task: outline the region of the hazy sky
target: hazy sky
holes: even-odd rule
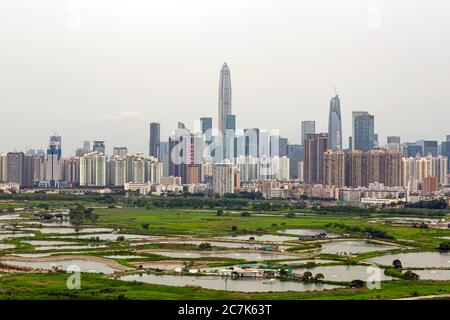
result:
[[[180,119],[190,127],[202,116],[213,116],[216,125],[218,102],[218,82],[221,65],[226,61],[231,70],[233,96],[232,107],[239,127],[277,128],[294,143],[299,143],[300,120],[316,120],[319,132],[327,129],[329,100],[335,85],[341,97],[345,146],[351,130],[351,111],[366,110],[375,115],[375,127],[383,143],[387,135],[401,135],[404,140],[433,139],[444,140],[445,134],[450,134],[450,2],[446,0],[312,0],[308,1],[296,0],[89,0],[75,1],[53,0],[2,0],[0,4],[0,82],[1,134],[0,151],[30,148],[46,147],[49,135],[56,130],[63,136],[63,155],[70,155],[84,140],[105,139],[108,151],[115,145],[125,145],[132,151],[148,152],[148,122],[161,120],[162,136],[167,137]]]

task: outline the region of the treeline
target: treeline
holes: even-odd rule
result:
[[[443,199],[426,201],[421,201],[414,203],[409,203],[405,204],[405,207],[410,208],[414,208],[433,209],[442,210],[447,208],[448,206],[447,202]]]
[[[444,210],[439,211],[434,208],[426,208],[427,210],[419,206],[418,207],[398,208],[381,208],[349,206],[327,206],[317,207],[312,207],[313,211],[319,214],[352,214],[364,216],[367,215],[371,215],[375,213],[379,214],[392,215],[402,215],[436,217],[443,217],[447,215],[447,212],[443,211]]]
[[[340,223],[329,223],[325,225],[327,228],[336,229],[340,229],[346,232],[353,233],[359,233],[364,235],[368,237],[368,238],[389,239],[394,239],[394,237],[388,234],[386,231],[370,227],[366,227],[350,226]]]
[[[256,211],[272,211],[298,209],[303,209],[307,206],[302,203],[274,202],[254,200],[250,200],[239,198],[215,198],[183,197],[170,197],[166,198],[137,199],[134,204],[139,207],[175,208],[211,209],[218,208],[234,209],[235,210],[250,209]]]
[[[107,203],[114,203],[121,200],[122,196],[108,194],[104,195],[96,193],[75,194],[69,193],[54,193],[37,192],[33,193],[22,193],[12,194],[0,193],[0,200],[7,200],[30,201],[89,201]]]

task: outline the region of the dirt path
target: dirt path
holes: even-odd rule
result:
[[[428,299],[443,298],[450,298],[450,294],[442,294],[440,295],[435,295],[421,296],[405,298],[393,299],[394,300],[424,300]]]

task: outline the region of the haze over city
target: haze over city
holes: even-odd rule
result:
[[[259,0],[237,1],[168,1],[153,3],[142,1],[30,1],[20,0],[0,3],[0,39],[3,48],[0,63],[0,104],[3,111],[2,116],[0,151],[47,148],[48,136],[55,131],[62,135],[63,154],[70,155],[86,140],[106,140],[108,154],[114,146],[124,145],[132,152],[148,150],[148,122],[161,120],[161,138],[165,140],[180,120],[192,129],[201,116],[212,116],[217,127],[219,72],[224,60],[230,66],[233,95],[233,112],[237,117],[237,128],[279,128],[282,136],[289,138],[290,143],[300,143],[300,121],[316,120],[317,132],[327,132],[329,103],[335,85],[341,99],[344,147],[351,132],[351,111],[366,110],[375,116],[375,130],[383,143],[388,135],[400,135],[403,141],[426,139],[442,141],[448,132],[448,84],[450,80],[450,39],[442,36],[450,31],[450,6],[447,1],[330,1],[271,1]]]

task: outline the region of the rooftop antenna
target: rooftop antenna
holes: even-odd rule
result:
[[[333,84],[333,89],[336,95],[338,95],[337,91],[334,85]]]

